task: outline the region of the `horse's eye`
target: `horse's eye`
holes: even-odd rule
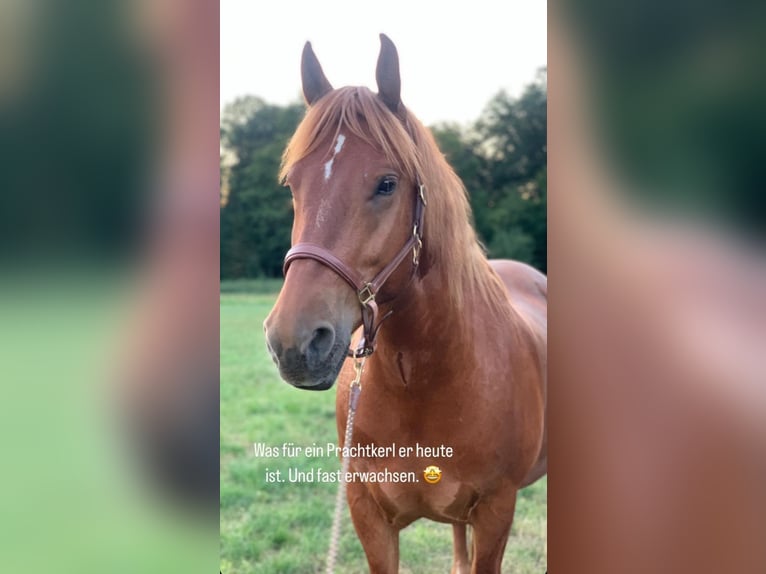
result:
[[[395,178],[391,177],[384,177],[379,183],[376,191],[376,195],[380,195],[387,196],[391,195],[395,191],[397,182]]]

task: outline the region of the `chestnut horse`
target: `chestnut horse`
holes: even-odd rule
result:
[[[392,42],[383,35],[377,69],[378,94],[362,87],[331,88],[309,43],[305,45],[302,61],[303,92],[309,108],[284,154],[282,176],[292,191],[295,215],[285,283],[264,326],[270,352],[284,380],[299,389],[326,390],[339,378],[336,407],[339,441],[343,441],[353,367],[346,359],[352,333],[363,325],[366,361],[352,444],[451,446],[453,457],[352,458],[351,471],[422,472],[433,463],[443,470],[439,483],[348,483],[347,497],[355,528],[366,554],[371,573],[398,572],[400,530],[421,517],[453,525],[454,546],[453,572],[498,573],[513,519],[517,491],[546,474],[546,332],[547,283],[544,275],[518,261],[488,261],[473,230],[465,189],[439,150],[431,134],[401,103],[398,55]],[[474,529],[470,561],[466,538],[466,524]]]

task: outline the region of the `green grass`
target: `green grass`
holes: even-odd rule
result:
[[[272,278],[254,278],[252,279],[222,280],[220,283],[220,292],[223,294],[233,294],[237,293],[244,294],[273,294],[278,292],[281,287],[282,279]]]
[[[287,442],[304,445],[337,441],[334,419],[334,392],[313,393],[298,391],[281,381],[266,351],[262,323],[274,303],[279,283],[249,282],[227,282],[221,296],[221,568],[222,574],[312,574],[321,571],[328,543],[336,485],[316,483],[265,483],[265,469],[281,469],[284,474],[290,466],[339,466],[339,462],[326,459],[257,459],[251,447],[255,441],[278,445]],[[504,572],[514,574],[541,574],[545,571],[546,549],[547,483],[544,479],[519,494],[516,515],[504,562]],[[401,532],[400,572],[426,574],[449,571],[452,553],[451,526],[420,520]],[[340,574],[367,572],[366,561],[346,509],[336,572]]]

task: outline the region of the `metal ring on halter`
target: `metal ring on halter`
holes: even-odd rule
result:
[[[372,284],[368,282],[358,293],[358,297],[361,304],[364,306],[375,300],[375,295]]]

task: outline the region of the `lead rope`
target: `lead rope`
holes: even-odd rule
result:
[[[336,499],[329,547],[327,555],[325,574],[333,574],[337,556],[343,507],[346,490],[346,476],[350,463],[350,458],[348,454],[353,434],[353,424],[361,388],[361,377],[367,356],[358,357],[354,355],[354,361],[355,377],[350,385],[348,413],[345,431],[344,446],[344,454],[342,460],[341,472]]]

